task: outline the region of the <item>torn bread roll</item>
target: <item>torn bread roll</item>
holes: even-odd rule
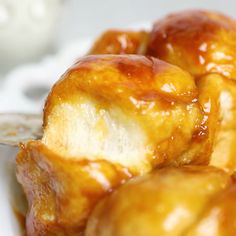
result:
[[[42,140],[29,142],[21,146],[17,159],[17,178],[22,185],[27,196],[29,204],[29,210],[27,216],[27,235],[78,235],[84,228],[91,211],[99,199],[133,176],[140,175],[150,172],[153,168],[164,165],[180,165],[190,163],[207,163],[209,155],[208,138],[207,130],[203,123],[204,115],[197,99],[198,95],[194,80],[188,73],[177,67],[154,58],[134,55],[103,55],[99,56],[88,56],[80,59],[73,67],[69,69],[53,87],[47,99],[44,111],[44,132]],[[205,159],[197,160],[198,152],[205,153]]]
[[[190,141],[204,130],[202,126],[203,114],[197,100],[197,89],[193,79],[189,74],[178,68],[157,59],[134,55],[128,56],[103,55],[101,56],[89,56],[82,59],[64,75],[62,79],[54,86],[48,97],[44,111],[44,133],[42,142],[54,152],[68,158],[82,159],[85,157],[89,160],[103,159],[129,168],[133,173],[142,174],[151,170],[154,166],[167,162],[173,162],[189,148]],[[193,157],[189,156],[187,161],[191,162]]]

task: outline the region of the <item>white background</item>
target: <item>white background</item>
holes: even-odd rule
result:
[[[99,34],[102,31],[108,28],[120,28],[141,22],[155,21],[162,16],[173,11],[186,9],[201,8],[221,11],[236,18],[236,0],[115,0],[65,0],[65,7],[63,15],[59,23],[60,27],[58,37],[58,42],[62,43],[66,41],[80,37],[95,36]]]

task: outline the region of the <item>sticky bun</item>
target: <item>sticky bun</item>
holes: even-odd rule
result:
[[[91,210],[98,200],[107,193],[133,176],[147,173],[157,166],[186,164],[194,162],[197,151],[208,152],[208,147],[200,145],[208,139],[207,135],[198,138],[198,134],[202,132],[202,123],[204,116],[197,100],[197,89],[191,75],[177,67],[151,57],[132,55],[99,55],[84,57],[65,73],[52,89],[48,97],[44,110],[44,133],[41,141],[32,141],[22,146],[17,159],[17,176],[24,189],[29,201],[29,211],[27,217],[27,227],[28,235],[47,235],[53,232],[64,235],[74,235],[83,230]]]
[[[173,14],[155,23],[151,32],[120,31],[112,30],[105,32],[95,43],[88,54],[105,54],[85,56],[69,69],[53,87],[47,99],[44,110],[43,139],[21,144],[17,160],[17,178],[22,185],[29,203],[26,225],[28,236],[69,235],[83,235],[86,227],[85,236],[172,235],[200,236],[204,235],[233,235],[235,231],[235,223],[230,214],[234,215],[235,182],[230,176],[236,169],[235,147],[236,143],[236,25],[235,21],[219,13],[195,10]]]

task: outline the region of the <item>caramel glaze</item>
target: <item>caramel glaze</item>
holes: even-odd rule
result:
[[[171,63],[179,66],[188,71],[196,77],[200,76],[207,73],[219,73],[231,79],[236,79],[236,22],[230,18],[218,13],[206,11],[195,10],[191,11],[185,11],[170,15],[156,22],[151,33],[149,47],[148,45],[147,55],[154,56]]]
[[[63,94],[63,87],[66,86],[65,90],[70,86],[72,95],[77,90],[81,90],[94,93],[98,97],[111,97],[113,102],[117,102],[124,97],[136,110],[140,107],[129,99],[132,94],[138,100],[142,100],[146,101],[153,100],[158,100],[163,98],[169,102],[173,102],[180,101],[188,103],[196,100],[198,92],[193,79],[188,73],[180,69],[165,62],[152,57],[139,56],[135,55],[93,55],[82,58],[62,76],[61,80],[53,87],[52,91],[47,100],[44,117],[47,117],[47,110],[50,105],[53,94],[57,93],[56,100],[59,96],[61,100],[67,97],[68,93]],[[95,76],[96,72],[100,76]],[[173,76],[176,72],[177,76]]]
[[[26,220],[27,236],[60,235],[79,235],[79,232],[83,232],[88,216],[96,203],[102,197],[112,191],[112,189],[126,181],[132,175],[127,169],[120,166],[116,166],[103,160],[89,161],[85,159],[81,161],[64,159],[47,149],[40,141],[33,141],[25,145],[21,145],[17,160],[17,179],[22,184],[28,200],[29,208]]]
[[[109,101],[116,104],[125,103],[123,107],[137,111],[146,107],[144,103],[154,101],[162,108],[167,109],[172,106],[175,102],[192,103],[196,102],[198,93],[193,78],[186,72],[174,66],[154,58],[134,55],[97,55],[84,57],[80,60],[62,76],[61,80],[56,83],[49,94],[44,110],[44,128],[47,124],[47,118],[52,107],[57,103],[68,100],[73,101],[73,95],[81,91],[90,93],[100,100],[104,100],[109,99]]]
[[[206,208],[202,213],[197,221],[193,224],[185,235],[188,236],[201,236],[205,231],[205,235],[212,236],[218,235],[221,236],[226,236],[235,235],[236,229],[235,218],[236,220],[236,206],[235,202],[236,196],[236,182],[235,182],[219,193],[211,200]],[[206,222],[210,222],[211,228],[208,223],[207,225]]]
[[[149,33],[142,31],[137,32],[133,31],[107,30],[109,31],[104,32],[96,41],[91,49],[90,48],[89,54],[143,54],[146,52],[147,42],[148,44]]]
[[[204,115],[198,103],[198,92],[193,78],[186,72],[177,67],[152,57],[139,56],[135,55],[94,55],[81,58],[77,63],[64,74],[59,82],[55,84],[48,97],[44,111],[44,127],[46,128],[48,124],[48,118],[52,110],[55,105],[63,102],[72,103],[76,101],[75,97],[82,92],[88,94],[101,102],[103,108],[108,109],[111,105],[121,107],[128,114],[138,121],[142,127],[146,130],[149,136],[149,141],[155,150],[150,156],[154,163],[154,166],[171,162],[177,163],[189,163],[193,161],[193,156],[198,157],[198,152],[204,154],[201,160],[194,158],[197,163],[208,163],[210,154],[209,152],[211,144],[207,141],[206,147],[200,149],[200,145],[208,139],[207,126],[203,123]],[[165,126],[172,129],[172,134],[167,135],[165,131]],[[183,154],[184,158],[177,159]],[[174,122],[173,126],[169,125]],[[192,147],[187,151],[190,146]]]
[[[226,196],[227,188],[232,188],[232,182],[230,176],[222,170],[209,166],[184,166],[177,168],[170,167],[155,170],[151,173],[144,176],[135,178],[122,186],[110,195],[100,201],[96,206],[89,219],[85,233],[86,236],[127,236],[131,235],[142,236],[144,235],[153,236],[159,235],[164,236],[187,236],[195,236],[195,234],[188,234],[190,228],[201,216],[212,203],[217,195],[222,193],[224,199],[221,203],[230,206],[230,203],[235,205],[235,199],[232,198],[235,194],[235,189],[231,199]],[[207,234],[212,227],[212,224],[206,224],[206,228],[201,235],[213,236],[218,235],[234,235],[233,233],[229,234]],[[233,223],[234,219],[229,211],[227,215],[228,223],[224,226],[234,229]],[[231,233],[236,231],[227,231]],[[220,223],[220,218],[217,219]]]

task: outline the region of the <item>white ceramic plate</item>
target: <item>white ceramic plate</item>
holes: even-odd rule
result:
[[[17,152],[17,148],[15,148],[8,146],[0,145],[0,204],[0,213],[1,231],[0,235],[9,236],[20,236],[24,234],[24,228],[18,217],[22,217],[26,211],[26,202],[22,191],[19,185],[16,180],[15,173],[15,157]]]

